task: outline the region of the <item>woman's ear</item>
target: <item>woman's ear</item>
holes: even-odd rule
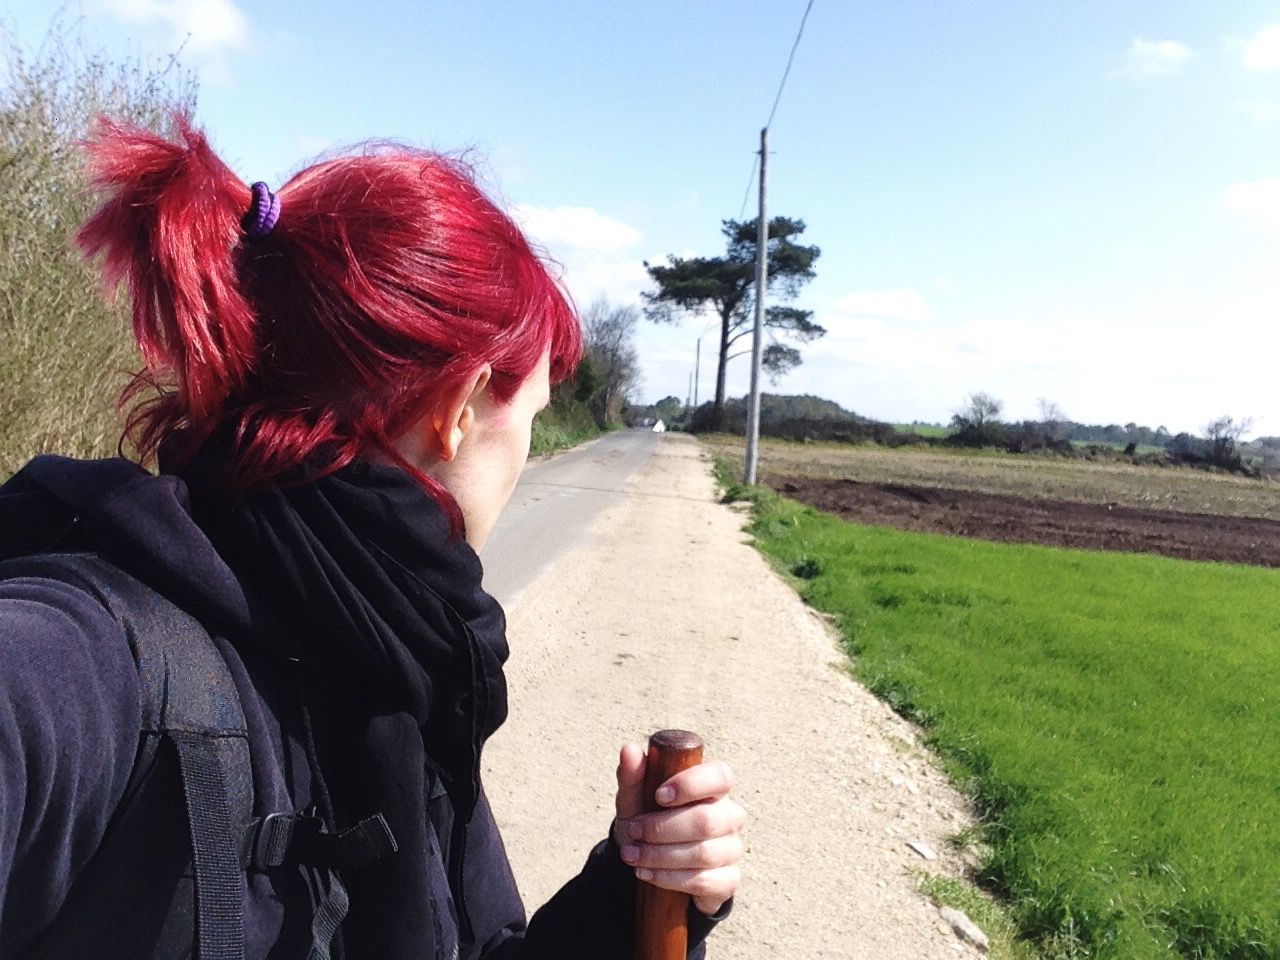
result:
[[[429,439],[429,445],[435,447],[441,460],[448,462],[454,459],[476,420],[476,409],[491,379],[492,369],[487,362],[442,398],[440,405],[428,418],[432,435]]]

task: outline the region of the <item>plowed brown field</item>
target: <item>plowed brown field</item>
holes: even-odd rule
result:
[[[1222,516],[1038,498],[911,485],[764,474],[761,481],[786,496],[854,522],[1008,542],[1024,542],[1079,548],[1152,553],[1178,558],[1280,567],[1280,522],[1256,517]]]

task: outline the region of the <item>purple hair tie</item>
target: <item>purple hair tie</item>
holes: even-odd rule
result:
[[[258,181],[251,185],[253,200],[249,210],[242,219],[241,226],[248,239],[258,239],[269,234],[278,221],[281,210],[280,199],[272,193],[265,182]]]

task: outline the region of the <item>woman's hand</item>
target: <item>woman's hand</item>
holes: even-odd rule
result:
[[[613,831],[624,861],[635,869],[636,877],[660,887],[690,894],[696,907],[704,914],[713,915],[737,890],[740,880],[739,862],[743,849],[739,833],[746,820],[745,810],[729,797],[733,773],[725,763],[709,760],[675,775],[658,788],[657,798],[664,811],[646,814],[643,793],[646,751],[634,742],[622,747],[617,774],[616,816]]]

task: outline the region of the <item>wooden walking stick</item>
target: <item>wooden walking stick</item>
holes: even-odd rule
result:
[[[635,960],[685,960],[687,949],[687,913],[690,899],[688,894],[663,889],[643,881],[637,883],[636,938]],[[702,761],[703,743],[697,734],[681,730],[663,730],[653,734],[649,741],[644,786],[645,812],[655,812],[661,809],[656,800],[656,789],[670,777]]]

